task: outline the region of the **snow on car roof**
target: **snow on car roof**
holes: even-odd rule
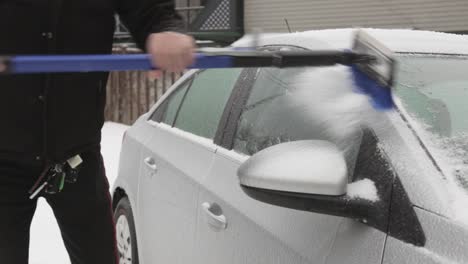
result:
[[[409,52],[447,54],[468,54],[468,35],[461,35],[446,33],[427,31],[400,29],[362,29],[383,43],[388,47],[395,52]],[[354,33],[357,29],[346,28],[348,29],[339,29],[317,30],[293,33],[270,34],[262,34],[258,40],[258,46],[271,45],[289,45],[300,46],[312,50],[335,49],[350,49],[352,46]],[[233,44],[234,47],[247,47],[255,43],[254,39],[252,35],[248,35]]]

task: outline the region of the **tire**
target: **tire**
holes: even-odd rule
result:
[[[116,233],[117,246],[120,262],[120,264],[139,264],[137,243],[133,213],[131,208],[130,203],[127,197],[123,197],[118,203],[114,212],[114,216]]]

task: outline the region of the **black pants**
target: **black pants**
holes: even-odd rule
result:
[[[73,264],[114,264],[118,263],[115,239],[115,232],[112,214],[112,209],[109,192],[109,185],[106,178],[100,150],[96,149],[82,154],[83,163],[81,164],[77,183],[65,184],[63,191],[57,194],[43,196],[52,208],[60,228],[63,240]],[[37,198],[30,201],[28,191],[43,170],[43,164],[23,164],[18,162],[0,161],[0,263],[10,264],[21,264],[28,263],[29,233],[31,222],[36,208]],[[54,256],[50,256],[52,262]]]

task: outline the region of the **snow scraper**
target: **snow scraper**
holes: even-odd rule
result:
[[[198,68],[202,69],[213,68],[256,67],[311,67],[330,66],[338,64],[350,66],[356,86],[364,93],[370,97],[375,108],[381,110],[391,109],[394,105],[391,90],[394,74],[395,62],[391,51],[362,30],[357,30],[354,41],[354,45],[352,51],[270,51],[222,49],[197,53],[195,63],[188,68]],[[128,55],[68,55],[0,56],[0,74],[21,74],[44,73],[117,71],[130,70],[150,70],[154,69],[148,54],[130,54]]]

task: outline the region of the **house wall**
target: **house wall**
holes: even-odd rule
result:
[[[292,31],[300,31],[316,29],[332,28],[353,27],[398,28],[412,28],[437,31],[460,32],[468,32],[468,0],[244,0],[245,18],[245,32],[252,32],[256,27],[265,32],[285,32],[289,31],[284,20],[287,19]]]

